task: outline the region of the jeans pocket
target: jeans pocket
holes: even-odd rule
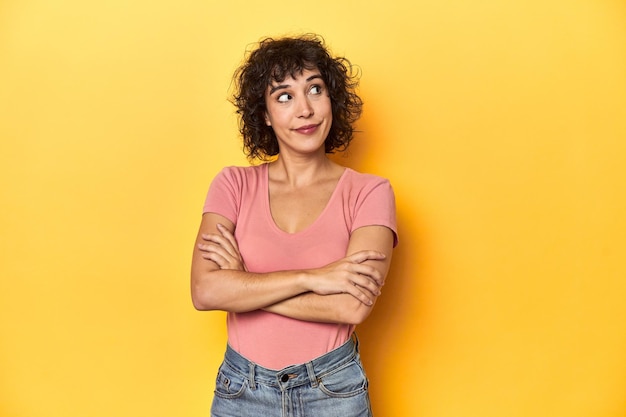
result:
[[[219,368],[215,386],[215,395],[224,398],[231,399],[240,397],[244,392],[248,386],[248,378],[234,371],[226,364],[222,364]]]
[[[339,398],[345,398],[357,395],[367,391],[368,387],[368,381],[365,373],[359,361],[353,360],[345,366],[321,376],[318,380],[320,390],[330,397]]]

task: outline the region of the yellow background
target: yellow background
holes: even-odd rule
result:
[[[459,417],[622,417],[626,416],[626,4],[620,0],[448,0],[279,2],[275,1],[152,1],[4,0],[0,5],[0,415],[9,417],[208,416],[215,374],[225,343],[224,314],[194,312],[188,290],[190,255],[206,189],[215,173],[224,165],[243,164],[232,106],[227,101],[231,75],[248,45],[265,35],[310,31],[322,33],[335,53],[346,55],[363,70],[361,93],[366,104],[357,139],[344,164],[390,178],[396,190],[401,241],[384,294],[371,318],[359,329],[376,416]]]

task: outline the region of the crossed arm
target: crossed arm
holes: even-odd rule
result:
[[[203,217],[193,254],[191,278],[192,302],[198,310],[221,310],[233,312],[242,312],[261,309],[301,320],[355,324],[362,322],[370,313],[384,283],[390,264],[393,242],[393,232],[384,226],[366,226],[353,231],[345,257],[322,267],[313,269],[271,272],[260,274],[247,271],[233,234],[234,224],[222,216],[207,212]]]

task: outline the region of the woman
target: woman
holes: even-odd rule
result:
[[[264,39],[236,72],[234,102],[238,110],[245,151],[250,159],[261,159],[264,163],[250,167],[227,167],[214,178],[208,193],[193,256],[191,282],[193,305],[199,310],[222,310],[227,312],[228,344],[223,364],[219,368],[211,415],[215,417],[265,416],[372,416],[368,395],[368,382],[360,361],[354,328],[370,314],[388,272],[393,247],[397,243],[394,194],[387,179],[359,173],[332,162],[326,155],[347,147],[353,135],[352,123],[360,117],[362,102],[354,90],[358,82],[347,59],[331,57],[320,37],[308,35],[294,38]]]

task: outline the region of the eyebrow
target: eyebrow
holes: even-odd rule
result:
[[[269,93],[270,95],[274,93],[276,91],[282,89],[288,88],[291,86],[287,84],[279,84],[281,85],[272,86]],[[322,78],[321,74],[315,74],[313,75],[312,75],[306,79],[306,82],[309,82],[315,79],[320,79]]]

